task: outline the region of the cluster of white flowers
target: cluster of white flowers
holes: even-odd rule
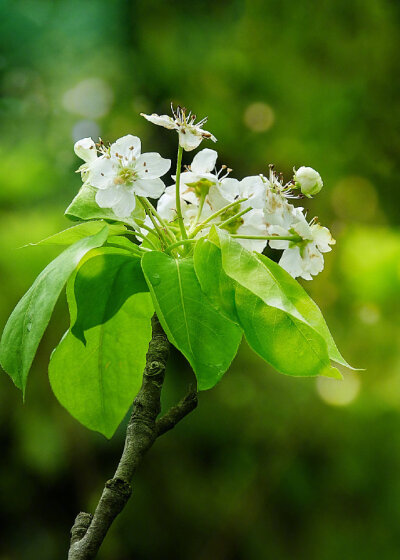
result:
[[[303,208],[295,206],[288,201],[296,197],[296,188],[302,192],[301,196],[311,197],[321,190],[323,183],[319,173],[310,167],[302,167],[294,171],[293,180],[285,184],[270,165],[268,176],[260,175],[246,177],[241,180],[230,178],[231,169],[224,165],[216,171],[217,151],[207,148],[198,152],[183,172],[176,170],[179,177],[171,176],[175,183],[166,188],[161,178],[170,168],[171,160],[162,158],[158,153],[141,153],[140,139],[128,134],[107,148],[101,141],[97,146],[87,137],[75,144],[75,153],[86,162],[79,168],[84,182],[96,189],[96,202],[102,208],[111,208],[117,217],[123,219],[131,215],[138,197],[148,197],[158,199],[156,214],[179,240],[180,216],[188,236],[193,239],[206,235],[213,224],[227,231],[249,250],[261,253],[267,246],[283,251],[279,264],[293,276],[309,280],[323,269],[324,264],[323,253],[331,250],[331,245],[335,243],[328,229],[319,225],[315,218],[308,223]],[[204,138],[216,141],[213,135],[201,128],[207,119],[195,124],[196,117],[179,108],[171,117],[164,115],[142,115],[150,122],[178,132],[180,149],[190,151],[198,147]],[[144,227],[151,228],[152,221],[148,215]]]

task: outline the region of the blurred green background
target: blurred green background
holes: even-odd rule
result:
[[[208,128],[218,139],[219,162],[234,167],[234,176],[263,172],[271,161],[290,179],[292,166],[309,165],[320,171],[326,187],[308,206],[333,233],[338,244],[327,257],[325,271],[305,286],[320,305],[346,359],[366,372],[345,374],[344,382],[289,378],[275,373],[244,345],[228,373],[214,390],[201,394],[199,409],[153,447],[134,480],[133,499],[112,528],[99,556],[99,560],[145,560],[164,558],[203,560],[275,560],[398,559],[400,554],[400,331],[399,316],[400,260],[398,156],[400,146],[399,63],[400,3],[395,0],[321,0],[298,2],[273,0],[174,2],[0,0],[0,200],[1,272],[0,326],[43,266],[57,253],[52,248],[17,248],[69,226],[62,213],[80,186],[73,141],[89,135],[111,141],[129,132],[141,136],[145,150],[174,158],[176,135],[147,123],[138,112],[168,112],[170,100],[182,103],[201,117],[209,115]],[[62,298],[41,345],[31,373],[25,406],[18,391],[3,372],[0,376],[0,560],[52,560],[66,557],[69,529],[77,512],[94,507],[105,480],[111,477],[123,443],[124,425],[110,442],[82,427],[63,410],[52,395],[47,376],[48,357],[67,327],[66,304]],[[191,375],[182,357],[172,355],[164,401],[169,404],[181,396]]]

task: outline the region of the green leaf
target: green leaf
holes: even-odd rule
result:
[[[106,224],[109,227],[109,236],[116,236],[124,234],[128,229],[122,224],[108,224],[102,220],[97,220],[93,221],[84,222],[57,233],[42,240],[36,243],[31,243],[26,246],[51,245],[70,245],[81,239],[95,234],[102,230]]]
[[[350,367],[338,351],[321,312],[318,307],[297,281],[278,265],[263,255],[257,255],[246,250],[225,232],[219,229],[211,233],[211,238],[221,246],[223,268],[230,277],[257,296],[268,305],[283,310],[312,327],[326,342],[330,359],[343,365]]]
[[[86,347],[68,331],[51,356],[49,371],[50,382],[54,393],[59,401],[71,415],[88,428],[97,431],[110,438],[125,415],[141,385],[147,350],[151,335],[151,317],[154,311],[150,294],[140,293],[130,297],[110,320],[86,331],[87,343]]]
[[[77,319],[71,330],[74,335],[83,342],[86,343],[84,332],[97,325],[104,323],[114,316],[128,298],[136,293],[149,291],[143,275],[140,258],[126,254],[104,254],[90,259],[79,268],[75,277],[74,290],[77,307]]]
[[[279,265],[263,255],[257,255],[258,258],[272,276],[287,298],[307,323],[315,329],[324,339],[327,345],[330,359],[350,369],[355,369],[343,358],[336,345],[323,316],[321,311],[318,306],[299,283]]]
[[[202,238],[197,241],[193,255],[195,271],[202,289],[216,309],[222,314],[238,324],[238,320],[235,303],[235,282],[224,272],[222,265],[222,258],[220,248],[206,238]]]
[[[153,298],[154,303],[159,319],[171,342],[183,353],[190,363],[197,377],[199,389],[204,390],[213,387],[219,380],[228,368],[237,351],[242,335],[241,329],[235,324],[221,315],[211,304],[208,299],[202,291],[196,276],[192,259],[175,259],[162,252],[151,252],[145,254],[142,259],[142,267]]]
[[[278,308],[267,305],[253,293],[239,285],[236,289],[236,304],[239,318],[245,334],[246,339],[255,352],[281,373],[293,376],[314,376],[321,375],[331,377],[341,377],[337,369],[331,367],[326,344],[322,337],[308,325]]]
[[[135,219],[138,218],[144,220],[145,218],[145,213],[141,205],[137,202],[135,208],[130,217],[121,219],[122,218],[117,217],[111,209],[101,208],[98,205],[95,200],[96,189],[85,183],[66,210],[65,215],[69,218],[75,220],[105,219],[113,221],[122,222],[132,226],[136,226]]]
[[[3,368],[11,377],[18,388],[25,392],[28,373],[39,343],[48,324],[55,304],[66,281],[85,254],[92,249],[100,246],[106,241],[108,233],[108,226],[105,226],[101,231],[91,237],[87,237],[77,242],[65,250],[42,271],[33,284],[14,309],[5,327],[0,344],[0,362]]]

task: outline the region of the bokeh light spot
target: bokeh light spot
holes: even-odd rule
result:
[[[334,187],[332,193],[332,205],[337,215],[341,218],[346,220],[367,222],[375,219],[378,211],[378,202],[375,188],[370,181],[365,178],[358,176],[348,176],[339,181]]]
[[[359,310],[359,317],[362,322],[366,324],[371,325],[375,324],[380,321],[381,316],[380,311],[378,306],[373,303],[368,303],[361,306]]]
[[[100,135],[100,128],[98,124],[94,121],[90,120],[79,120],[74,126],[72,130],[72,135],[74,142],[75,142],[83,138],[92,137],[96,142]]]
[[[244,113],[244,121],[247,127],[251,130],[255,132],[263,132],[269,130],[273,126],[275,119],[275,114],[272,108],[267,104],[262,102],[258,102],[252,104],[247,107]]]
[[[62,102],[64,107],[67,111],[81,115],[90,119],[94,119],[103,117],[109,112],[114,96],[111,88],[104,80],[97,78],[90,78],[80,82],[74,87],[65,92]]]
[[[318,377],[316,384],[318,393],[322,400],[328,404],[335,406],[343,406],[348,405],[355,400],[359,393],[361,384],[359,376],[354,373],[349,374],[345,374],[343,380],[337,380],[324,377]]]

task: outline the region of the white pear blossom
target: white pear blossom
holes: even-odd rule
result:
[[[294,178],[295,186],[301,190],[302,194],[310,198],[321,190],[323,186],[323,182],[321,176],[317,171],[310,167],[302,166],[294,173]]]
[[[93,149],[87,140],[81,142],[76,149],[76,153],[86,161],[85,176],[87,183],[97,189],[95,199],[100,208],[111,208],[119,219],[129,217],[136,205],[136,195],[146,197],[159,198],[166,188],[160,177],[170,169],[171,161],[163,158],[157,153],[149,153],[141,154],[141,142],[139,138],[131,135],[126,135],[107,148],[102,145],[100,157],[92,157],[91,154]]]
[[[182,148],[187,151],[190,151],[198,147],[203,139],[210,139],[216,143],[216,138],[209,132],[201,128],[207,121],[207,116],[195,124],[196,116],[189,112],[186,116],[186,109],[182,108],[178,106],[175,112],[171,104],[173,116],[153,114],[149,115],[141,113],[142,116],[152,123],[169,129],[173,129],[177,131],[179,136],[179,143]]]
[[[277,249],[283,249],[283,253],[279,262],[280,266],[295,278],[300,277],[309,280],[323,270],[324,262],[323,253],[331,251],[330,245],[336,244],[334,239],[333,239],[329,230],[314,221],[308,224],[303,214],[301,219],[293,223],[288,231],[279,226],[271,226],[270,233],[284,236],[287,235],[299,236],[299,241],[278,240],[274,241],[270,241],[270,247]],[[299,212],[296,216],[300,217]]]
[[[224,164],[217,173],[215,165],[218,155],[216,151],[211,149],[206,148],[197,153],[193,159],[191,165],[180,176],[180,189],[182,197],[186,199],[189,192],[188,202],[192,202],[192,192],[200,199],[206,198],[207,204],[214,208],[210,203],[211,197],[210,192],[222,191],[235,193],[238,192],[239,180],[228,177],[232,170]],[[230,201],[223,198],[222,202],[228,205]]]

